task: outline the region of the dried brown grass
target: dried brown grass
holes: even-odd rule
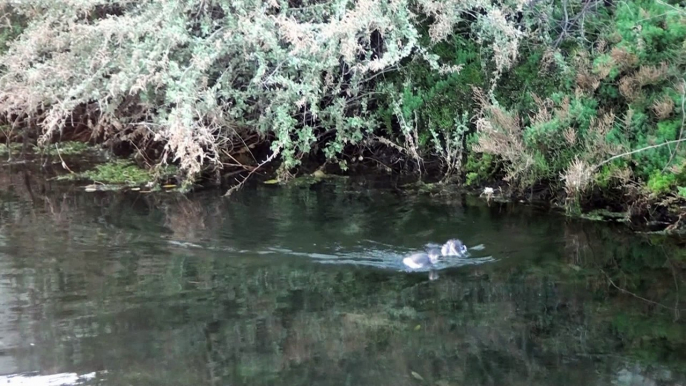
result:
[[[608,141],[607,136],[614,126],[616,116],[611,111],[592,118],[588,132],[585,138],[584,150],[585,156],[587,161],[596,163],[600,161],[609,155],[618,153],[623,150],[622,146],[618,144],[614,144]]]
[[[641,89],[646,86],[650,85],[654,85],[666,79],[668,72],[668,65],[664,62],[657,66],[641,66],[638,70],[631,74],[626,75],[621,78],[619,82],[619,92],[630,102],[634,102],[644,97]]]
[[[671,116],[675,106],[675,104],[671,97],[665,95],[660,98],[654,101],[651,107],[652,111],[659,120],[663,120]]]
[[[563,135],[566,141],[570,146],[574,146],[576,144],[577,140],[577,133],[575,128],[571,126],[564,130]]]
[[[639,83],[634,75],[626,75],[619,80],[619,85],[618,87],[621,95],[630,102],[633,102],[637,100],[641,97],[640,83]]]
[[[480,134],[478,142],[472,149],[477,152],[497,155],[507,162],[507,175],[504,180],[512,181],[529,170],[534,163],[533,156],[528,153],[523,141],[523,133],[519,116],[515,114],[511,114],[500,107],[490,103],[481,89],[473,87],[475,101],[479,104],[482,114],[476,121],[477,130]]]
[[[600,85],[600,77],[583,71],[577,72],[576,82],[577,86],[583,90],[590,93],[594,92]]]
[[[593,176],[593,167],[583,160],[578,157],[576,157],[570,164],[565,171],[560,174],[560,179],[564,182],[565,190],[569,198],[570,197],[576,197],[580,194],[586,191],[591,184]]]
[[[623,48],[613,47],[610,52],[610,56],[615,64],[621,69],[619,70],[624,70],[635,67],[638,62],[638,57],[634,54],[630,52]]]
[[[641,66],[635,75],[636,79],[638,83],[642,87],[648,85],[655,84],[665,79],[668,73],[668,67],[667,63],[663,62],[658,66]]]

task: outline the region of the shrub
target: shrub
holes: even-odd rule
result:
[[[451,36],[456,26],[469,20],[479,40],[490,53],[495,73],[505,70],[516,59],[518,45],[525,33],[513,16],[522,10],[520,1],[357,0],[314,1],[251,0],[236,2],[197,0],[176,0],[164,1],[86,0],[67,2],[40,0],[13,3],[14,13],[28,19],[27,27],[0,59],[0,113],[9,117],[30,117],[42,130],[42,141],[50,141],[54,134],[79,123],[92,129],[94,136],[134,141],[140,146],[162,140],[166,147],[161,162],[177,161],[184,172],[194,176],[206,165],[221,165],[221,153],[251,134],[272,138],[270,160],[280,156],[285,168],[297,165],[302,154],[310,151],[321,137],[333,138],[322,146],[327,157],[335,159],[347,144],[360,143],[377,125],[379,115],[370,108],[378,94],[374,90],[375,79],[409,61],[425,61],[436,74],[451,74],[459,68],[440,63],[430,51],[431,45]],[[427,34],[421,35],[419,14],[435,21],[422,27]],[[400,133],[411,142],[410,132]],[[401,109],[406,112],[413,108],[405,104]]]
[[[686,95],[686,62],[683,58],[683,48],[686,43],[686,11],[682,5],[640,0],[620,3],[612,12],[598,12],[588,19],[593,27],[592,43],[569,36],[563,39],[557,49],[529,49],[536,54],[516,66],[504,79],[503,90],[488,98],[480,90],[476,95],[481,110],[477,124],[478,141],[472,150],[497,156],[504,164],[507,174],[506,178],[524,188],[539,183],[551,183],[554,188],[562,182],[569,196],[577,196],[596,182],[606,188],[614,184],[627,184],[631,178],[644,181],[650,191],[661,194],[668,193],[679,180],[680,167],[686,160],[686,152],[679,142],[683,140],[684,122],[683,102]],[[535,77],[537,67],[543,76]]]

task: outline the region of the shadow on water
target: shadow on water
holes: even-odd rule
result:
[[[53,375],[72,385],[80,374],[86,384],[245,385],[571,385],[674,385],[686,383],[686,294],[684,276],[686,253],[678,240],[638,236],[616,226],[572,220],[536,209],[499,204],[488,206],[464,197],[432,197],[402,194],[384,184],[347,181],[296,187],[255,186],[223,199],[220,192],[205,192],[184,197],[172,195],[92,193],[29,178],[24,173],[5,170],[0,175],[0,382],[11,384]],[[484,245],[468,259],[446,261],[434,282],[424,273],[405,273],[400,262],[402,256],[457,236],[470,247]]]

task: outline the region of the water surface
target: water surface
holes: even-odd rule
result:
[[[305,187],[249,186],[226,199],[219,190],[189,195],[89,192],[43,181],[36,183],[22,171],[5,169],[0,182],[0,383],[43,384],[160,385],[633,385],[677,385],[686,383],[686,313],[685,252],[675,240],[632,234],[620,226],[573,220],[535,208],[481,202],[456,195],[429,196],[402,193],[391,185],[361,181],[325,182]],[[401,264],[402,256],[451,237],[460,237],[469,247],[484,245],[470,259],[445,261],[436,280],[430,281],[427,272],[405,272]]]

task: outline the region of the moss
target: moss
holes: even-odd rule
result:
[[[18,143],[11,143],[8,145],[4,143],[0,144],[0,155],[5,155],[18,153],[20,152],[22,148],[22,144]]]
[[[595,221],[611,221],[628,222],[628,214],[624,212],[614,212],[604,209],[597,209],[579,216],[585,219]]]
[[[108,184],[119,184],[131,186],[143,185],[151,181],[155,180],[155,175],[153,171],[140,168],[131,161],[127,160],[118,160],[99,165],[93,169],[79,173],[75,173],[58,177],[58,179],[67,180],[90,180],[97,182]]]
[[[79,155],[96,149],[84,142],[70,141],[60,142],[57,144],[52,144],[42,148],[32,144],[27,145],[27,150],[33,153],[40,154],[48,154],[54,156],[60,155],[63,156],[68,156]],[[3,143],[0,144],[0,155],[15,154],[21,152],[23,145],[22,143],[13,142],[9,144]]]
[[[96,149],[88,144],[83,142],[71,141],[67,141],[65,142],[61,142],[57,144],[49,146],[40,150],[51,155],[56,155],[67,156],[83,154],[87,152]]]

